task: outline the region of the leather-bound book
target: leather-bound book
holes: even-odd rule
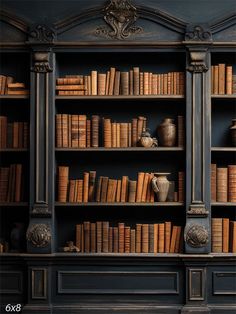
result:
[[[136,250],[135,248],[136,253],[141,253],[142,243],[142,224],[136,224]]]
[[[141,72],[139,74],[139,95],[142,95],[140,96],[144,95],[144,74],[145,73]]]
[[[61,148],[62,146],[62,123],[61,125],[62,121],[61,121],[62,119],[61,114],[57,114],[56,117],[56,146],[57,148]]]
[[[4,141],[6,141],[6,147],[8,148],[12,148],[13,146],[13,123],[7,123],[7,132],[5,135],[3,128],[1,126],[1,116],[0,119],[0,128],[1,132],[0,143],[0,148],[4,148]],[[29,146],[24,146],[24,148],[26,148]]]
[[[101,200],[101,193],[102,181],[103,177],[101,175],[98,180],[96,194],[96,202],[100,202]]]
[[[142,191],[141,202],[146,202],[147,192],[148,188],[148,184],[150,175],[149,173],[145,173],[144,175],[143,186]]]
[[[104,203],[106,202],[107,198],[107,194],[108,182],[109,178],[108,177],[104,177],[102,178],[101,191],[101,202]]]
[[[178,198],[179,202],[183,202],[185,198],[185,173],[183,172],[178,172]]]
[[[217,182],[216,178],[217,168],[216,164],[211,164],[211,202],[216,202],[216,182]]]
[[[101,221],[97,221],[96,224],[96,240],[97,244],[96,248],[98,249],[96,249],[97,253],[101,253],[102,251],[102,223]]]
[[[184,72],[180,72],[179,75],[179,95],[185,95],[185,74]]]
[[[136,197],[136,193],[137,181],[129,180],[129,189],[128,198],[128,202],[133,203],[135,202]]]
[[[110,71],[107,71],[106,78],[105,94],[105,95],[109,95],[109,90],[110,76]]]
[[[87,119],[86,124],[86,146],[87,148],[91,147],[91,120]]]
[[[13,148],[18,148],[19,144],[19,126],[18,122],[13,122]],[[6,140],[4,135],[3,139],[2,144],[3,142],[3,148],[7,147],[6,146]],[[3,127],[2,125],[2,128],[6,129],[6,124],[5,122]],[[2,133],[5,134],[6,134],[6,130],[5,132]]]
[[[118,253],[119,251],[119,236],[118,227],[114,227],[113,230],[113,251],[114,253]]]
[[[177,72],[174,72],[173,75],[173,95],[177,95]]]
[[[142,248],[142,253],[148,253],[149,251],[149,225],[147,224],[142,224],[142,242],[141,240]]]
[[[99,116],[97,115],[92,115],[91,122],[92,135],[92,139],[91,146],[94,147],[99,147]]]
[[[154,253],[154,249],[155,251],[154,246],[154,224],[149,224],[149,253]]]
[[[103,122],[104,132],[104,147],[107,148],[111,148],[112,144],[112,136],[111,125],[111,121],[112,120],[104,118],[106,119],[103,120],[104,124]]]
[[[136,147],[137,145],[137,126],[138,122],[137,118],[133,118],[132,121],[132,147]]]
[[[120,147],[126,148],[127,146],[128,148],[128,124],[126,123],[120,123]]]
[[[152,77],[152,93],[153,95],[157,95],[157,74],[153,74]]]
[[[138,117],[137,130],[137,141],[139,140],[143,131],[144,127],[144,125],[145,117],[140,116]]]
[[[98,76],[98,95],[105,95],[106,79],[106,74],[102,73],[99,73]]]
[[[228,201],[231,202],[236,202],[236,165],[228,165]]]
[[[236,221],[230,221],[230,252],[235,253],[236,253]]]
[[[76,242],[75,242],[77,249],[78,247],[79,252],[81,252],[81,233],[82,231],[81,224],[77,224],[76,227]]]
[[[159,232],[158,234],[159,230],[159,226],[156,222],[154,225],[154,253],[157,253],[158,252],[159,238]]]
[[[71,120],[71,139],[72,147],[74,148],[78,148],[79,146],[79,116],[77,115],[72,115]]]
[[[125,239],[125,253],[130,253],[131,247],[131,235],[130,228],[129,226],[125,226],[125,232],[124,230],[125,236],[124,235]]]
[[[117,186],[118,180],[113,180],[112,185],[111,197],[111,201],[112,203],[116,202],[116,196]]]
[[[135,235],[136,231],[135,229],[131,229],[130,232],[130,251],[131,253],[135,253],[136,241]]]
[[[168,94],[168,75],[166,72],[163,76],[163,94],[166,95]]]
[[[232,77],[233,71],[232,66],[226,66],[226,94],[231,95],[232,93]]]
[[[84,228],[84,249],[85,253],[90,253],[90,223],[89,221],[85,221],[83,224]]]
[[[125,224],[123,223],[118,223],[119,240],[119,242],[118,249],[119,253],[124,253],[124,252],[125,246],[124,248],[125,240]]]
[[[91,243],[90,247],[91,249],[90,248],[91,253],[95,253],[96,251],[96,223],[90,223],[90,235]]]
[[[219,94],[225,94],[225,64],[222,64],[222,63],[218,65],[219,67]]]
[[[129,95],[131,95],[131,97],[134,93],[134,81],[133,74],[133,70],[130,70],[129,73]]]
[[[116,123],[116,147],[118,148],[122,147],[120,145],[120,123]]]
[[[57,78],[56,80],[56,84],[59,85],[82,85],[83,83],[83,79],[80,75],[79,77],[73,77]]]
[[[84,172],[83,177],[83,202],[86,203],[88,202],[89,188],[89,174],[88,172]]]
[[[84,93],[86,96],[89,95],[88,88],[88,76],[86,76],[88,75],[84,76],[84,83],[85,93]]]
[[[223,237],[222,252],[224,253],[228,253],[229,251],[229,219],[227,218],[223,218],[222,222],[223,226],[222,227]]]
[[[88,75],[87,78],[87,95],[92,95],[92,80],[91,75]]]
[[[211,231],[212,251],[214,253],[221,253],[223,248],[223,222],[222,218],[212,218],[212,227]]]
[[[177,135],[178,139],[178,147],[184,147],[185,140],[184,121],[184,116],[180,116],[180,114],[177,118],[177,123],[178,131]]]
[[[89,171],[89,183],[88,200],[89,202],[93,202],[95,199],[95,191],[96,175],[96,171]]]
[[[132,147],[132,124],[130,123],[128,123],[128,147]]]
[[[170,95],[171,93],[171,74],[169,71],[167,74],[167,94]]]
[[[148,74],[148,94],[151,95],[152,95],[152,77],[153,75],[150,71]]]
[[[127,202],[128,196],[128,176],[122,176],[121,187],[121,202]]]
[[[157,74],[157,95],[160,95],[161,93],[161,74]]]
[[[141,202],[142,197],[142,193],[144,180],[144,176],[145,176],[144,172],[139,172],[138,175],[137,187],[136,196],[136,202]]]
[[[170,251],[171,234],[171,222],[165,222],[165,253],[169,253]]]
[[[102,252],[107,253],[108,253],[109,231],[109,222],[105,221],[103,221],[102,224]]]
[[[171,235],[170,250],[169,252],[171,253],[175,253],[176,240],[177,238],[178,228],[177,226],[173,226]]]
[[[121,73],[120,71],[116,71],[115,75],[114,88],[114,95],[116,96],[120,95],[120,85],[121,77]]]
[[[10,201],[10,198],[8,201],[8,192],[11,193],[8,190],[8,185],[10,188],[10,168],[8,167],[1,167],[0,170],[0,187],[1,185],[0,194],[0,202],[3,202]],[[12,174],[11,175],[12,177]]]
[[[116,122],[112,122],[111,124],[112,132],[112,147],[115,148],[117,147],[117,136],[116,131],[117,133],[117,127]]]
[[[83,202],[84,186],[84,180],[82,179],[76,180],[77,182],[77,201],[78,203],[82,203]]]
[[[107,195],[106,202],[108,203],[112,202],[113,196],[114,185],[116,181],[117,180],[112,179],[108,179]]]
[[[214,92],[214,66],[211,66],[211,93],[213,96]]]
[[[219,67],[220,66],[216,65],[214,67],[214,94],[219,94]]]
[[[84,228],[84,224],[81,224],[81,253],[84,253],[85,251],[85,241]]]
[[[115,74],[116,71],[114,67],[111,67],[110,70],[110,77],[109,86],[108,95],[111,95],[109,96],[113,95],[114,91]]]
[[[113,252],[113,227],[109,227],[109,231],[107,232],[109,232],[108,237],[108,252],[111,253]]]
[[[177,253],[181,252],[180,251],[181,234],[181,230],[182,230],[181,226],[177,226],[177,233],[176,237],[175,250],[174,252]]]
[[[75,192],[75,184],[76,180],[69,180],[69,201],[70,203],[74,202]]]
[[[217,202],[227,202],[228,198],[227,196],[228,192],[228,169],[226,168],[217,168]]]
[[[117,180],[117,184],[116,195],[116,202],[120,202],[121,200],[121,180]]]
[[[79,138],[79,147],[82,148],[86,148],[86,119],[87,121],[86,115],[79,115],[79,136],[78,134]]]
[[[97,71],[91,71],[91,94],[93,95],[97,95]]]
[[[134,87],[134,95],[139,95],[139,67],[134,67],[133,70]]]
[[[68,147],[71,148],[72,146],[72,115],[69,114],[68,117]],[[85,135],[85,141],[86,139],[86,133]],[[85,127],[86,129],[86,124]]]
[[[69,167],[65,166],[59,166],[58,169],[58,201],[61,202],[66,202],[67,200],[67,193],[69,178]]]
[[[144,92],[143,93],[144,95],[148,95],[149,93],[149,74],[148,72],[144,72],[143,77],[143,88]]]
[[[6,148],[7,146],[7,125],[10,123],[7,123],[7,117],[5,116],[0,116],[0,148]],[[14,132],[13,134],[13,139],[14,137]],[[14,126],[14,123],[13,124]],[[13,141],[14,143],[14,140]]]
[[[158,245],[158,253],[164,253],[165,251],[165,225],[164,223],[160,223],[159,226],[159,230]]]
[[[71,90],[65,90],[67,91],[63,90],[64,91],[59,90],[58,93],[59,96],[83,96],[85,95],[85,91],[83,90],[75,90],[77,91]]]

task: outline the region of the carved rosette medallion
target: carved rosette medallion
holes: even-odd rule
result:
[[[54,31],[46,25],[42,24],[39,24],[35,26],[34,27],[29,33],[29,40],[34,42],[43,43],[49,43],[54,41],[56,37],[56,35]]]
[[[212,41],[212,36],[211,32],[206,26],[200,25],[193,25],[195,26],[189,25],[186,30],[185,37],[185,41]]]
[[[184,235],[185,241],[189,246],[196,248],[200,248],[206,246],[209,240],[209,237],[207,229],[203,226],[199,224],[191,224],[186,226]]]
[[[133,25],[138,18],[137,11],[135,7],[131,4],[129,0],[111,0],[107,7],[104,10],[105,14],[104,15],[104,19],[108,26],[98,26],[95,32],[95,35],[112,39],[124,40],[131,36],[142,32],[142,28],[138,26]]]
[[[33,59],[34,64],[32,68],[31,67],[31,71],[40,73],[44,73],[51,72],[52,70],[49,63],[49,53],[47,52],[35,52],[34,55],[34,61]]]
[[[39,248],[43,248],[49,245],[51,240],[51,230],[49,225],[47,224],[32,224],[28,229],[26,235],[27,241],[34,247]]]

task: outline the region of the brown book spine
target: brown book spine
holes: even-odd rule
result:
[[[169,252],[171,253],[175,253],[175,249],[177,236],[178,228],[177,226],[173,226],[171,235],[170,250]]]
[[[216,164],[211,164],[211,200],[212,202],[216,202],[216,180],[217,168]]]
[[[152,95],[152,77],[153,75],[150,71],[148,74],[148,94],[151,95]]]
[[[1,185],[0,194],[0,202],[10,201],[10,184],[12,177],[12,172],[11,168],[13,167],[7,168],[9,167],[4,167],[0,168],[0,187]],[[9,194],[9,198],[8,196]]]
[[[68,117],[68,147],[72,148],[70,147],[72,147],[72,115],[69,114]],[[86,135],[85,133],[85,137],[86,139]],[[86,124],[85,127],[86,129]]]
[[[77,224],[76,227],[76,246],[79,251],[80,253],[81,251],[81,233],[82,231],[81,224]]]
[[[155,251],[154,246],[154,224],[149,224],[149,253],[154,253],[154,249]]]
[[[147,224],[142,224],[142,239],[141,243],[142,247],[142,253],[148,253],[149,251],[149,225]]]
[[[163,94],[166,95],[168,94],[168,75],[166,72],[163,76]]]
[[[91,71],[91,94],[93,95],[97,95],[97,71]]]
[[[109,231],[107,232],[109,232],[108,237],[108,252],[111,253],[113,252],[113,227],[109,227]]]
[[[7,117],[3,116],[0,116],[0,148],[6,148],[7,146],[7,125],[10,123],[7,123]],[[13,147],[16,147],[17,149],[18,143],[15,144],[14,141],[14,134],[16,131],[14,133],[14,128],[15,122],[13,124]]]
[[[183,116],[179,116],[177,117],[178,127],[178,135],[177,133],[178,139],[178,147],[184,147],[185,139],[185,133],[184,128],[185,130],[184,123],[184,118]]]
[[[214,66],[211,66],[211,94],[214,94]]]
[[[87,78],[87,93],[88,95],[92,95],[92,80],[91,75],[88,75]]]
[[[156,222],[154,225],[154,253],[157,253],[158,251],[158,243],[159,245],[158,241],[159,242],[158,238],[159,240],[158,233],[159,226]]]
[[[236,165],[228,165],[228,201],[231,202],[236,202]]]
[[[109,90],[110,76],[110,71],[107,71],[106,78],[105,94],[105,95],[109,95]]]
[[[176,237],[175,250],[174,252],[177,253],[181,252],[180,251],[181,235],[181,228],[182,230],[181,226],[177,226],[177,233]]]
[[[144,175],[143,186],[142,191],[141,202],[146,202],[147,192],[148,188],[148,184],[150,175],[149,173],[145,173]]]
[[[160,95],[161,93],[161,75],[159,74],[157,74],[157,95]]]
[[[83,83],[83,79],[80,75],[80,77],[74,78],[68,78],[70,77],[64,78],[57,78],[56,80],[56,84],[59,85],[82,85]]]
[[[21,191],[22,175],[22,165],[20,164],[16,164],[16,171],[15,188],[15,200],[13,201],[18,202],[22,201],[21,200]]]
[[[95,253],[96,251],[96,223],[90,223],[90,235],[91,243],[90,247],[91,249],[91,253]]]
[[[90,223],[89,221],[85,221],[83,225],[84,227],[84,249],[85,253],[90,253]]]
[[[125,248],[124,244],[125,246],[125,224],[123,223],[118,223],[119,240],[119,242],[118,249],[119,253],[124,253]]]
[[[114,95],[120,95],[120,85],[121,77],[121,73],[120,71],[116,71],[115,75],[114,88]]]
[[[102,181],[103,177],[101,175],[98,180],[97,186],[96,197],[96,202],[100,202],[101,200],[101,193]]]
[[[236,253],[236,221],[230,221],[230,252],[235,253]]]
[[[121,187],[121,202],[127,202],[128,196],[128,176],[122,176]]]
[[[136,253],[141,253],[142,243],[142,224],[136,224],[136,249],[135,248]]]
[[[131,97],[134,93],[134,81],[133,74],[133,70],[130,70],[129,73],[129,95],[131,95]]]
[[[136,147],[137,145],[137,132],[138,120],[135,118],[133,118],[132,121],[132,147]]]
[[[219,94],[219,66],[217,65],[215,66],[214,67],[214,94]]]
[[[144,72],[143,77],[143,91],[144,89],[143,93],[144,95],[148,95],[149,93],[149,74],[148,72]]]
[[[212,233],[211,237],[212,243],[212,252],[216,253],[220,253],[222,252],[223,244],[223,229],[222,218],[212,218]]]
[[[61,114],[56,114],[56,146],[57,148],[61,148],[62,146],[62,123],[61,118],[62,120]]]
[[[94,147],[99,147],[99,116],[97,115],[92,115],[91,121],[92,129],[91,127],[92,131],[92,141],[91,146]]]
[[[117,147],[117,136],[116,131],[117,133],[117,127],[116,122],[112,122],[111,124],[112,132],[112,146],[113,148]]]
[[[130,232],[130,251],[131,253],[135,253],[136,241],[136,236],[135,238],[136,231],[135,229],[131,229]]]
[[[154,176],[154,175],[152,172],[150,175],[150,181],[149,185],[150,193],[150,202],[153,203],[154,203],[155,198],[155,194],[153,189],[152,186],[152,180]]]
[[[75,180],[69,180],[69,202],[71,203],[75,201],[74,199],[75,195]]]
[[[159,232],[158,247],[158,252],[160,253],[164,253],[165,251],[165,225],[164,223],[160,223],[159,226]]]
[[[127,146],[128,148],[128,123],[120,123],[120,147],[126,148]]]
[[[217,202],[227,202],[228,186],[228,169],[226,168],[217,168]]]
[[[220,64],[218,65],[219,67],[219,94],[225,94],[225,64]]]
[[[140,116],[138,117],[137,128],[137,140],[138,142],[141,137],[141,135],[143,131],[144,127],[144,123],[145,117]]]
[[[109,222],[105,221],[103,221],[102,224],[102,252],[107,253],[108,253],[108,248],[109,244],[108,246],[109,240]]]
[[[66,202],[67,200],[67,193],[69,178],[69,167],[61,166],[59,166],[58,169],[58,201],[61,202]]]
[[[170,95],[171,93],[171,73],[169,73],[171,72],[167,73],[167,94]]]
[[[125,226],[124,234],[125,242],[124,247],[125,245],[125,253],[130,253],[131,247],[131,231],[129,226]]]
[[[29,126],[28,122],[24,122],[23,131],[23,148],[28,148],[29,144]]]
[[[104,147],[107,148],[111,148],[112,140],[111,122],[111,120],[109,119],[104,119]]]
[[[89,188],[89,174],[88,172],[84,172],[83,177],[83,202],[86,203],[88,202]]]
[[[91,147],[91,120],[87,119],[86,124],[86,146],[87,148]]]
[[[116,136],[117,136],[116,140],[116,144],[117,146],[115,147],[120,148],[121,147],[120,144],[120,123],[116,123]]]
[[[77,91],[84,90],[86,89],[85,85],[57,85],[56,88],[56,90],[71,91],[71,90],[74,91],[79,90]]]
[[[144,172],[139,172],[138,175],[137,187],[136,198],[136,202],[141,202],[142,196],[142,192],[144,180],[144,176],[145,176]]]
[[[98,221],[96,223],[96,238],[97,242],[96,240],[97,246],[97,253],[101,253],[102,251],[102,222]]]
[[[117,184],[116,197],[116,202],[120,202],[121,200],[121,180],[117,180]]]
[[[79,146],[79,116],[77,115],[72,115],[71,120],[71,143],[73,148],[78,148]],[[63,146],[63,142],[62,140],[62,144]]]
[[[128,198],[128,202],[134,203],[135,202],[136,194],[137,181],[135,181],[129,180],[129,189]]]
[[[76,200],[78,203],[82,203],[83,202],[83,198],[84,184],[84,180],[82,179],[78,179],[80,180],[76,180],[77,184],[77,196]]]
[[[79,115],[79,147],[82,148],[86,148],[86,122],[87,118],[86,115]]]
[[[140,72],[139,77],[139,95],[141,95],[141,97],[144,93],[144,73],[142,72]]]
[[[179,172],[178,175],[178,200],[179,202],[183,202],[185,198],[185,173],[183,172]]]
[[[98,95],[105,95],[106,81],[106,74],[102,73],[99,73],[98,76]]]
[[[130,123],[128,123],[128,147],[132,147],[132,124]]]
[[[113,251],[114,253],[118,253],[119,251],[119,236],[118,227],[114,227],[113,230],[113,240],[114,238],[113,245]]]
[[[157,74],[153,74],[152,77],[152,93],[153,95],[157,95]]]
[[[229,251],[229,219],[227,218],[223,218],[222,222],[223,226],[223,231],[222,229],[223,235],[223,242],[222,246],[223,244],[222,250],[224,253],[228,253]]]
[[[107,195],[106,201],[107,203],[112,202],[112,197],[113,185],[113,181],[116,181],[112,179],[108,179]]]
[[[85,94],[86,96],[89,95],[88,88],[88,76],[84,76],[84,80]]]
[[[84,253],[85,251],[85,241],[84,228],[84,224],[82,224],[81,227],[81,252]]]
[[[95,199],[95,191],[96,175],[96,171],[90,171],[89,174],[89,183],[88,200],[89,202],[93,202]]]
[[[18,148],[19,144],[19,126],[18,122],[13,122],[13,148]],[[5,136],[4,134],[4,138],[3,145],[5,149],[6,146]],[[5,130],[5,126],[4,124],[4,128]],[[6,132],[3,133],[6,134]]]
[[[85,95],[85,91],[84,90],[80,90],[76,91],[72,90],[65,91],[59,90],[58,93],[59,96],[83,96]]]
[[[101,202],[105,203],[107,199],[107,194],[108,182],[109,178],[108,177],[104,177],[102,178],[101,191]]]
[[[69,128],[68,119],[68,115],[66,114],[62,114],[62,147],[67,148],[69,147],[69,143],[68,138],[69,140],[68,132]]]
[[[232,95],[232,77],[233,71],[232,66],[227,66],[226,69],[226,94],[230,95],[231,93]]]
[[[169,253],[170,252],[170,248],[171,234],[171,222],[165,222],[165,253]]]
[[[115,73],[116,71],[114,67],[111,67],[110,70],[110,77],[109,86],[108,95],[113,95],[114,91],[114,85],[115,77]]]
[[[133,78],[134,84],[133,82],[134,86],[134,95],[139,95],[139,88],[140,90],[139,82],[140,84],[139,79],[139,67],[134,67],[133,70]]]

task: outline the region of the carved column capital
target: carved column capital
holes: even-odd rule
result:
[[[184,237],[186,243],[190,246],[194,248],[199,248],[204,247],[208,244],[209,238],[208,230],[203,226],[199,224],[195,223],[196,224],[192,223],[193,224],[187,224],[185,228]]]
[[[209,68],[207,62],[207,57],[206,59],[208,49],[207,48],[191,47],[189,49],[189,65],[187,66],[187,70],[194,73],[200,73],[208,71]]]
[[[51,53],[47,52],[37,51],[38,52],[34,52],[33,59],[33,65],[31,69],[32,73],[33,72],[43,73],[52,72],[53,69],[51,67],[49,62],[50,54]]]
[[[187,214],[188,216],[203,217],[208,216],[209,212],[206,208],[204,204],[198,204],[200,205],[196,204],[197,205],[193,204],[191,205],[190,206],[188,212],[187,210]]]
[[[39,248],[44,248],[50,245],[51,239],[51,229],[49,225],[50,224],[44,224],[40,223],[42,224],[31,224],[28,229],[26,234],[26,238],[32,247]]]

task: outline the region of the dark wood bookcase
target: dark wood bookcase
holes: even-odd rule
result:
[[[129,1],[111,1],[104,5],[88,9],[78,8],[83,13],[46,23],[30,24],[21,17],[6,11],[0,12],[0,22],[4,31],[0,35],[1,50],[0,54],[1,68],[0,74],[14,76],[16,81],[25,82],[30,91],[30,96],[0,95],[0,114],[7,116],[9,120],[24,120],[30,123],[30,144],[28,149],[1,149],[0,167],[14,163],[23,163],[25,185],[23,201],[18,203],[1,203],[1,225],[0,238],[9,242],[9,251],[0,254],[1,262],[0,292],[3,312],[8,304],[21,304],[22,313],[189,313],[235,313],[236,276],[235,265],[236,257],[235,253],[219,254],[211,253],[211,218],[225,217],[236,221],[235,203],[211,202],[211,162],[223,167],[236,163],[235,157],[236,149],[231,143],[229,129],[236,112],[236,95],[211,95],[211,65],[222,63],[233,65],[233,74],[236,74],[235,48],[236,44],[235,29],[236,15],[232,14],[206,25],[199,23],[190,24],[159,10],[154,11],[150,7],[131,5]],[[145,149],[140,147],[118,148],[57,148],[55,144],[56,131],[55,114],[72,114],[97,115],[110,118],[118,122],[129,121],[134,117],[145,116],[151,135],[157,137],[157,127],[164,118],[173,118],[177,124],[177,115],[185,116],[185,147],[161,147]],[[178,183],[178,171],[185,171],[185,202],[145,203],[59,203],[57,195],[57,181],[58,169],[61,165],[70,167],[70,178],[82,177],[84,171],[97,170],[97,176],[107,176],[118,179],[127,174],[130,179],[137,179],[138,172],[170,172],[169,179]],[[129,224],[171,221],[183,229],[183,253],[65,253],[59,250],[70,240],[75,241],[75,226],[84,221],[109,221],[112,226],[121,221]],[[55,91],[56,78],[69,74],[81,74],[88,75],[91,70],[106,72],[112,65],[123,72],[137,66],[144,71],[159,73],[174,71],[185,72],[185,95],[122,96],[58,96]],[[23,223],[25,240],[20,252],[12,251],[12,228],[16,222]],[[118,12],[122,18],[118,24],[113,22],[119,19]],[[128,15],[131,23],[124,25]]]

